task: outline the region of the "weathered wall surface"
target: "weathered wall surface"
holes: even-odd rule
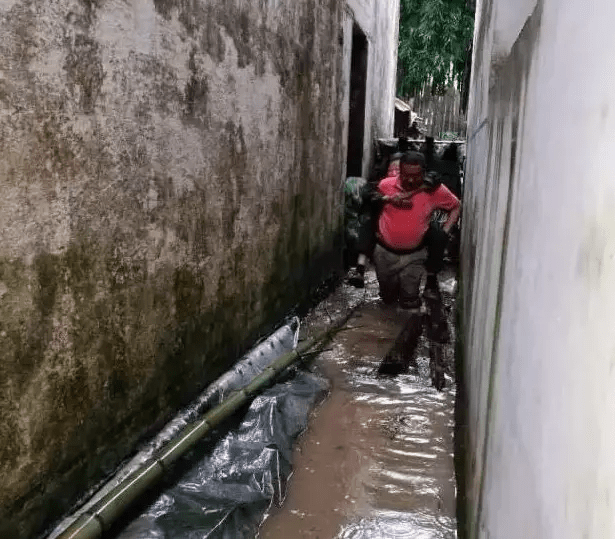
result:
[[[278,320],[338,263],[340,180],[345,159],[343,46],[340,40],[344,5],[334,0],[226,0],[185,2],[177,0],[6,0],[0,4],[0,466],[0,537],[31,537],[60,515],[86,488],[112,470],[144,433],[213,379],[260,331]]]
[[[388,138],[393,133],[394,115],[394,103],[396,88],[397,51],[399,23],[399,0],[348,0],[348,5],[350,24],[346,34],[352,37],[352,22],[356,22],[368,39],[368,66],[364,145],[363,175],[368,177],[374,154],[373,141],[378,138]]]
[[[615,6],[610,0],[594,1],[591,11],[583,1],[529,0],[514,4],[501,0],[484,0],[478,7],[468,136],[462,272],[465,398],[467,402],[465,481],[465,536],[514,539],[523,537],[550,538],[614,537],[615,461],[615,412],[613,355],[615,336],[612,330],[615,301],[615,163],[610,152],[615,140],[615,61],[613,57]]]

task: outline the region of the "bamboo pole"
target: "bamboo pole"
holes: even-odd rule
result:
[[[321,346],[332,338],[334,334],[341,330],[351,317],[357,307],[353,307],[344,317],[316,336],[301,343],[292,351],[284,354],[268,366],[247,385],[230,396],[200,419],[189,425],[172,441],[162,448],[153,458],[123,480],[98,502],[85,512],[60,535],[57,539],[99,539],[124,512],[134,502],[160,480],[166,470],[215,427],[228,418],[262,391],[280,374],[295,362],[301,359],[303,354],[317,345]]]

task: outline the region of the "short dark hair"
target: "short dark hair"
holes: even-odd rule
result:
[[[421,153],[413,151],[408,151],[403,154],[400,159],[400,164],[419,164],[424,170],[425,166],[425,158]]]

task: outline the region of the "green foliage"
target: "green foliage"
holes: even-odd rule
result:
[[[467,4],[466,0],[401,0],[399,38],[398,67],[398,95],[409,96],[421,89],[425,83],[430,83],[435,94],[441,93],[455,82],[461,83],[465,67],[467,50],[472,38],[474,23],[474,14]]]

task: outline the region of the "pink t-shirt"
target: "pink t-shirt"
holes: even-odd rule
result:
[[[417,190],[413,196],[404,201],[401,205],[390,202],[385,203],[378,222],[378,231],[380,240],[388,247],[394,250],[410,250],[419,247],[429,226],[432,213],[438,209],[450,212],[459,206],[459,201],[447,187],[442,184],[434,190]],[[384,178],[378,185],[378,191],[384,195],[391,196],[407,193],[400,185],[399,176]]]

